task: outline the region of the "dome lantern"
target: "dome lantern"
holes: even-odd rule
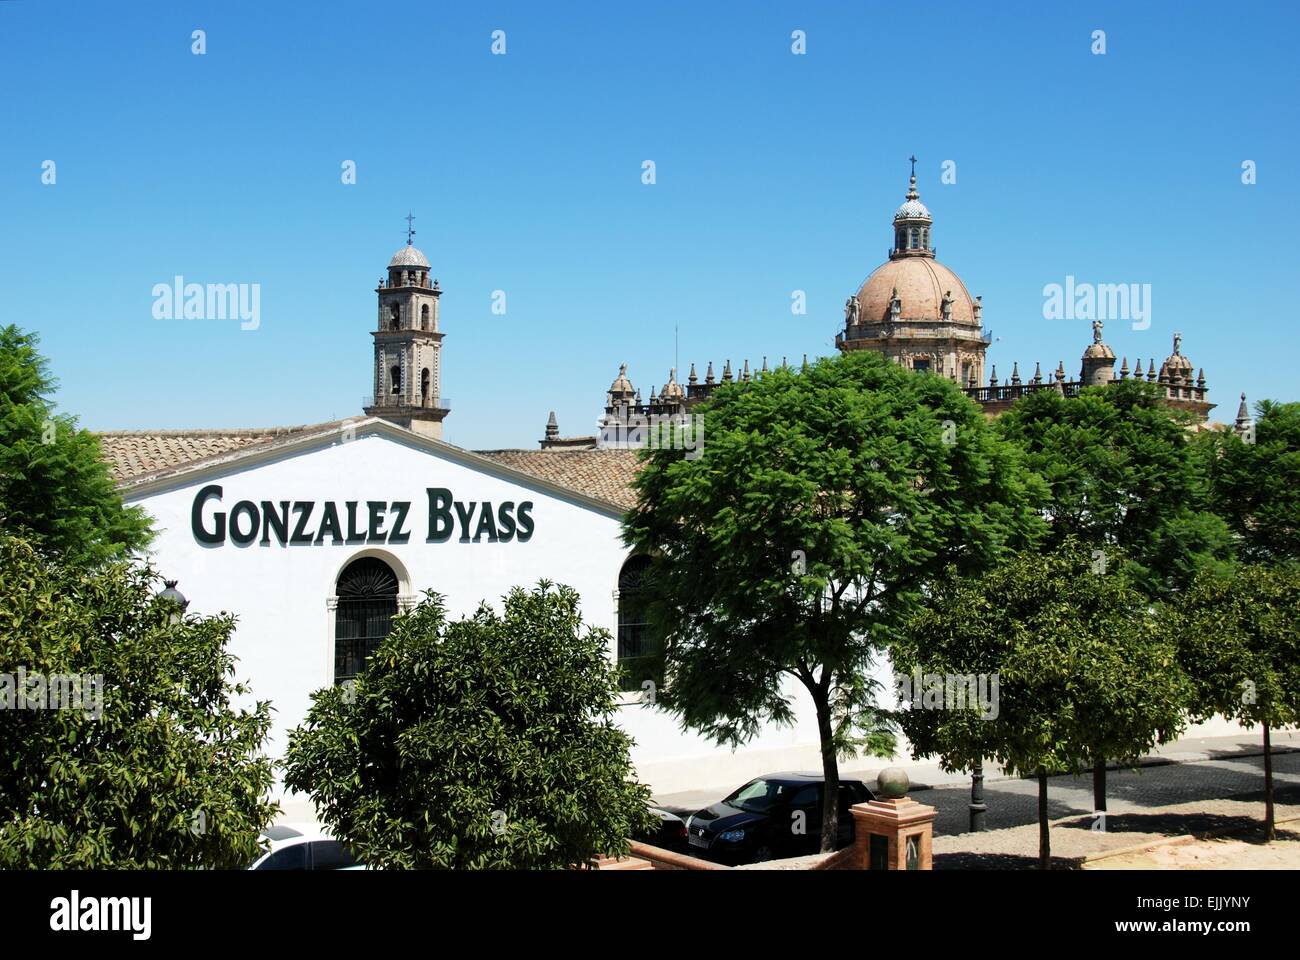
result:
[[[910,159],[912,167],[908,190],[904,202],[897,210],[893,217],[894,237],[894,247],[889,254],[891,259],[911,256],[934,257],[934,250],[930,241],[930,232],[933,221],[930,212],[920,201],[916,187],[915,164],[917,158],[913,155]]]

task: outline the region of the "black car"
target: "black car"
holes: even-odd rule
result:
[[[824,778],[820,773],[785,772],[766,775],[752,780],[719,802],[697,812],[686,820],[689,848],[693,855],[722,863],[735,865],[818,853],[820,848]],[[854,823],[849,807],[875,799],[873,792],[861,780],[843,779],[839,785],[837,849],[847,846],[854,840]]]
[[[671,851],[683,853],[687,852],[687,835],[685,823],[679,816],[657,807],[649,806],[649,810],[659,821],[656,828],[634,835],[633,839],[654,846]]]

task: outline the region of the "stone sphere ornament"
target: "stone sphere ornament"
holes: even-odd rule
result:
[[[878,792],[882,800],[899,799],[904,798],[910,785],[910,780],[906,771],[898,767],[892,767],[881,770],[877,777]]]

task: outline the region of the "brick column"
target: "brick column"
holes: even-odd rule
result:
[[[875,800],[849,808],[855,821],[854,862],[857,869],[932,870],[932,837],[935,808],[914,801],[905,796],[897,799]]]

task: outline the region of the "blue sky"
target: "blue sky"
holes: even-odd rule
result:
[[[443,393],[453,401],[446,438],[465,447],[535,446],[552,408],[564,434],[590,433],[620,361],[644,394],[665,381],[678,339],[680,366],[831,354],[845,299],[885,257],[913,152],[939,255],[983,301],[999,374],[1063,361],[1072,376],[1091,333],[1088,322],[1043,319],[1043,285],[1078,281],[1152,284],[1151,329],[1110,322],[1105,337],[1119,355],[1163,358],[1180,330],[1186,355],[1205,368],[1218,419],[1233,418],[1238,393],[1297,400],[1299,212],[1297,5],[950,3],[363,4],[251,2],[0,2],[0,9],[0,321],[38,330],[61,385],[57,401],[93,429],[286,425],[355,415],[370,388],[374,287],[414,211],[417,239],[443,286]],[[235,321],[153,319],[151,289],[178,274],[197,282],[261,284],[261,327],[244,332]],[[491,32],[505,30],[507,55],[491,55]],[[206,55],[191,54],[192,30],[206,30]],[[793,290],[806,291],[807,315],[791,314]],[[339,182],[343,161],[356,161],[357,184]],[[807,54],[791,54],[793,30],[806,31]],[[1258,183],[1242,185],[1242,161],[1256,162]],[[492,291],[506,291],[507,314],[492,314]],[[57,163],[57,183],[42,185],[42,161]],[[640,182],[645,159],[656,162],[657,184]],[[956,163],[957,183],[939,182],[944,160]],[[1106,31],[1106,55],[1090,52],[1096,29]]]

